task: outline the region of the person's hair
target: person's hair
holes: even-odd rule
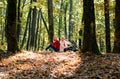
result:
[[[55,36],[54,35],[53,40],[54,38],[58,40],[58,38],[59,37]]]

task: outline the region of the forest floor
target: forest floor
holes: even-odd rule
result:
[[[36,52],[26,51],[22,50],[22,51],[17,53],[13,55],[8,56],[8,53],[2,52],[0,52],[0,79],[120,79],[120,54],[111,54],[95,55],[88,53],[84,54],[79,52],[59,52],[61,53],[53,52],[46,52],[40,51]]]

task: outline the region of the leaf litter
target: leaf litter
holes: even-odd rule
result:
[[[5,58],[6,57],[3,57],[7,55],[0,53],[1,57],[0,66],[0,79],[120,79],[120,54],[111,54],[95,55],[91,53],[87,52],[88,53],[73,52],[72,51],[66,52],[59,52],[61,53],[56,52],[42,51],[34,52],[22,50],[22,51],[10,56]]]

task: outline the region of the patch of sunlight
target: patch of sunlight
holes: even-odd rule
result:
[[[32,69],[33,68],[32,64],[27,64],[29,63],[25,64],[26,63],[22,64],[17,64],[15,65],[17,69],[24,70]]]
[[[1,3],[0,1],[0,5],[3,5],[2,1]]]
[[[75,74],[75,70],[78,68],[81,63],[82,63],[81,58],[78,53],[72,52],[55,53],[49,53],[43,54],[39,53],[35,53],[28,51],[23,51],[20,53],[18,53],[13,56],[8,57],[10,58],[4,59],[2,60],[2,64],[4,64],[3,67],[5,69],[9,69],[0,73],[0,78],[4,79],[8,77],[3,77],[5,76],[9,76],[13,75],[14,77],[13,73],[16,74],[15,73],[17,72],[23,74],[19,71],[30,70],[32,72],[40,71],[38,72],[41,74],[48,74],[54,77],[56,77],[56,78],[61,76],[62,75],[66,76],[70,76],[74,74]],[[12,75],[10,72],[12,71],[13,72]]]
[[[6,79],[7,75],[8,76],[10,75],[5,72],[0,72],[0,79]]]
[[[58,62],[54,68],[52,70],[50,75],[51,75],[57,78],[58,77],[62,75],[69,76],[73,75],[74,74],[76,69],[77,69],[80,64],[81,62],[82,64],[81,58],[77,55],[79,54],[73,53],[64,53],[64,55],[59,55],[55,57],[54,56],[55,61],[57,61]]]

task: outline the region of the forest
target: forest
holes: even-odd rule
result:
[[[120,0],[0,0],[0,79],[120,79],[120,29]],[[62,42],[63,38],[66,43],[62,48]],[[67,45],[68,41],[70,45]]]

